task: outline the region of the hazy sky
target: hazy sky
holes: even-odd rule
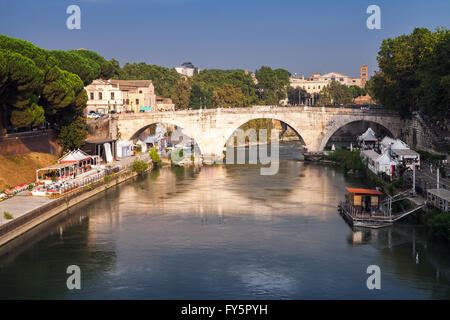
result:
[[[122,62],[143,62],[171,67],[190,61],[200,68],[218,68],[225,69],[240,68],[254,71],[262,65],[268,65],[275,68],[280,67],[306,76],[314,72],[340,72],[358,77],[360,64],[368,64],[370,74],[377,68],[376,55],[382,39],[412,32],[415,27],[425,27],[433,29],[438,26],[449,26],[450,16],[450,0],[371,1],[359,0],[276,0],[107,0],[0,0],[0,33],[30,41],[39,46],[48,49],[71,49],[84,48],[96,51],[108,59],[115,58]],[[369,30],[366,26],[366,9],[371,3],[381,7],[381,30]],[[66,26],[67,14],[66,9],[71,3],[81,7],[81,30],[68,30]]]

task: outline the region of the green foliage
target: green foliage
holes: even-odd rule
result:
[[[247,99],[239,88],[236,88],[226,82],[224,85],[214,90],[212,98],[212,105],[214,108],[223,107],[244,107],[247,102]]]
[[[189,107],[190,95],[191,94],[190,81],[184,79],[180,79],[176,84],[173,90],[172,96],[171,97],[174,104],[177,109],[185,109]]]
[[[409,117],[414,109],[419,109],[432,116],[448,118],[448,113],[450,102],[450,57],[450,31],[444,27],[433,32],[425,28],[416,28],[411,34],[383,40],[377,59],[381,71],[372,77],[366,87],[375,99],[386,107],[398,111],[402,116]]]
[[[199,87],[195,89],[200,91],[196,93],[192,97],[198,96],[202,98],[205,106],[208,108],[212,106],[211,100],[214,92],[217,89],[222,88],[227,84],[235,88],[240,89],[245,99],[242,106],[247,106],[254,104],[258,101],[258,97],[256,93],[256,87],[251,76],[251,75],[240,69],[232,70],[209,70],[205,69],[193,77],[193,84]],[[196,102],[194,102],[194,106],[190,106],[196,109]]]
[[[365,168],[365,165],[362,160],[360,156],[359,151],[355,150],[354,151],[350,151],[342,149],[337,149],[331,153],[327,156],[327,160],[333,161],[339,164],[347,171],[351,169],[352,170],[357,170],[363,172]]]
[[[296,104],[304,104],[307,99],[310,98],[310,94],[304,89],[299,87],[295,88],[290,87],[288,90],[288,100],[289,104],[295,105]]]
[[[256,78],[258,79],[258,83],[257,87],[263,90],[263,102],[268,105],[278,105],[279,101],[287,97],[287,92],[289,84],[290,73],[283,69],[277,69],[273,70],[267,66],[263,66],[258,70],[256,72]]]
[[[353,90],[347,86],[336,81],[332,81],[328,86],[323,87],[320,93],[318,105],[322,105],[343,104],[348,104],[352,102],[353,96]]]
[[[14,219],[13,218],[13,217],[8,211],[4,211],[4,218],[8,220]]]
[[[104,182],[106,185],[109,184],[110,180],[111,180],[111,176],[109,175],[105,175],[104,178]]]
[[[153,163],[156,164],[160,162],[161,162],[161,160],[160,156],[156,150],[155,148],[151,148],[150,152],[149,153],[149,154],[151,158]]]
[[[361,88],[361,87],[354,85],[352,85],[348,87],[350,89],[351,93],[353,99],[358,97],[361,96],[365,96],[367,94],[367,90],[365,88]]]
[[[420,155],[420,159],[423,161],[437,161],[446,159],[446,155],[436,154],[431,153],[423,150],[417,150],[417,151]]]
[[[441,212],[436,209],[426,210],[425,221],[426,225],[430,227],[432,235],[437,239],[445,240],[450,241],[450,212]]]
[[[132,164],[131,167],[132,171],[137,172],[135,173],[141,174],[145,172],[149,167],[149,165],[147,162],[136,159],[135,159]]]
[[[153,65],[149,65],[143,62],[138,63],[126,63],[120,71],[117,71],[117,64],[115,64],[116,71],[116,75],[113,77],[124,80],[146,80],[151,79],[155,87],[155,93],[160,96],[165,97],[171,97],[175,86],[181,77],[176,71],[175,69],[169,69],[161,66]]]
[[[64,149],[81,146],[85,136],[81,119],[88,99],[84,86],[97,78],[108,78],[113,74],[114,66],[96,53],[88,50],[80,50],[64,51],[58,50],[48,51],[35,46],[29,42],[0,35],[0,129],[2,133],[11,126],[19,127],[37,126],[45,120],[61,128],[61,135],[59,139],[65,142]],[[70,132],[73,128],[75,132]]]
[[[33,190],[34,186],[33,184],[29,184],[27,188],[29,191]]]
[[[83,146],[88,134],[86,121],[83,117],[79,117],[69,124],[62,127],[60,133],[58,137],[63,147],[64,151],[72,149],[77,149]]]

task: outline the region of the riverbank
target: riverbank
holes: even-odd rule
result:
[[[42,198],[36,198],[23,194],[7,200],[2,203],[2,208],[8,206],[24,211],[14,215],[14,219],[7,221],[3,219],[0,228],[0,244],[1,254],[7,254],[8,250],[4,248],[13,240],[23,235],[44,222],[56,216],[62,212],[90,198],[95,195],[134,177],[141,173],[134,172],[131,167],[126,167],[121,171],[105,176],[103,180],[98,181],[86,186],[77,188],[71,192],[56,199]],[[144,172],[150,171],[154,168],[150,158],[143,161],[149,163],[148,167]],[[7,203],[7,201],[14,201],[15,203]]]
[[[404,186],[402,179],[393,179],[387,182],[386,179],[377,175],[370,171],[361,158],[358,151],[337,150],[327,155],[325,155],[316,163],[335,166],[341,168],[345,174],[349,174],[361,178],[365,184],[373,188],[377,187],[383,192],[393,197],[399,194]],[[428,208],[422,208],[410,216],[405,218],[424,225],[429,228],[429,234],[434,238],[438,240],[443,240],[450,243],[450,213],[446,212],[438,212],[437,210]],[[397,203],[393,203],[393,210],[404,209],[410,209],[426,200],[418,195],[415,202],[413,199],[405,199]]]

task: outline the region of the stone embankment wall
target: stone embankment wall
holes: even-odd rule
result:
[[[25,234],[44,222],[54,217],[64,211],[89,198],[138,175],[130,170],[126,170],[126,171],[116,174],[115,177],[106,184],[103,180],[93,184],[94,189],[90,190],[86,187],[80,188],[77,192],[69,194],[49,203],[26,214],[4,225],[0,226],[0,255],[8,253],[15,245],[10,245],[11,241]],[[153,169],[151,162],[148,171]]]
[[[58,156],[62,153],[62,147],[58,144],[57,137],[57,133],[53,130],[49,130],[45,131],[39,131],[22,133],[12,134],[0,137],[0,154],[7,156],[13,156],[25,154],[32,152],[49,153]]]

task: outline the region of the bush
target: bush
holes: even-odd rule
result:
[[[33,184],[29,184],[27,188],[29,191],[33,190],[34,186]]]
[[[149,154],[151,158],[153,163],[156,164],[160,162],[161,162],[161,160],[160,156],[156,150],[155,148],[151,148],[150,152],[149,153]]]
[[[104,183],[107,184],[108,184],[111,178],[109,175],[106,175],[104,178]]]
[[[149,165],[147,162],[135,159],[131,166],[132,171],[137,172],[135,173],[141,174],[147,170],[149,166]]]
[[[4,218],[9,220],[12,219],[13,219],[13,217],[9,212],[5,211],[4,212]]]
[[[431,232],[434,237],[438,239],[446,240],[450,241],[450,212],[440,212],[435,209],[426,211],[425,220],[426,225],[431,228]]]

